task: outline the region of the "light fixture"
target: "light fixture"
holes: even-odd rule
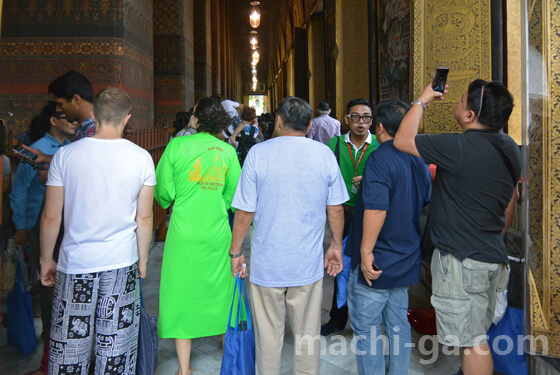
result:
[[[249,18],[250,18],[250,23],[253,28],[258,28],[260,24],[260,15],[258,6],[260,5],[260,1],[254,1],[249,4],[252,6],[252,11]]]
[[[256,76],[257,74],[257,72],[256,68],[253,68],[252,71],[251,70],[253,76]]]
[[[254,82],[252,85],[252,91],[256,91],[257,87],[257,83]]]
[[[258,51],[255,50],[252,55],[252,61],[256,63],[260,62],[259,61],[259,59],[260,55],[259,55]]]
[[[258,45],[258,41],[254,35],[251,39],[250,43],[251,45],[252,50],[256,50],[256,49]]]
[[[258,80],[256,76],[253,76],[252,79],[253,84],[255,84],[259,81]]]
[[[257,62],[253,61],[252,60],[251,65],[252,69],[255,69],[257,65]]]

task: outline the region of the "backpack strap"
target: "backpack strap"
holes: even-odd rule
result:
[[[340,137],[342,136],[338,136],[337,138],[337,142],[335,148],[335,156],[338,164],[340,167]]]
[[[505,154],[501,148],[499,146],[496,139],[492,136],[489,134],[481,133],[489,142],[499,153],[505,165],[508,170],[513,183],[513,187],[517,186],[518,180],[516,178],[514,170],[511,161]]]
[[[254,138],[256,131],[256,130],[255,126],[251,125],[251,129],[249,134],[250,138]]]
[[[228,130],[227,126],[224,130],[225,134],[229,137],[228,138],[233,134]]]

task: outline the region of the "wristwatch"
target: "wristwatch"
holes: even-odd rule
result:
[[[414,104],[418,104],[424,109],[422,110],[426,110],[426,105],[420,100],[414,100],[413,102],[412,100],[411,106],[413,106]]]
[[[229,253],[230,258],[237,258],[242,256],[243,255],[242,251],[237,252],[239,253],[233,254]]]

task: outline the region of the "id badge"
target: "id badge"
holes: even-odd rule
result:
[[[358,188],[353,184],[352,183],[351,192],[353,194],[357,194],[358,190]]]

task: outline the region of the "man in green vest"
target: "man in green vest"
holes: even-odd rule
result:
[[[347,114],[343,119],[350,129],[348,133],[330,139],[328,146],[334,152],[349,194],[350,198],[344,205],[344,220],[345,218],[343,237],[347,237],[352,218],[358,190],[367,158],[377,147],[376,137],[369,131],[372,121],[372,109],[369,100],[362,98],[357,98],[350,101],[347,105]],[[348,309],[345,298],[337,303],[338,285],[338,278],[334,286],[333,299],[329,322],[321,326],[321,335],[326,336],[338,330],[344,330],[348,317]]]

